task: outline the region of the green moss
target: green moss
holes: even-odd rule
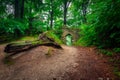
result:
[[[55,31],[47,31],[46,34],[49,38],[53,39],[56,43],[61,44],[62,44],[62,42],[57,36],[54,32]]]
[[[53,49],[49,48],[47,53],[45,55],[49,56],[49,58],[52,54],[52,50]]]
[[[44,43],[43,42],[39,40],[40,41],[34,41],[33,40],[32,45],[40,44]]]

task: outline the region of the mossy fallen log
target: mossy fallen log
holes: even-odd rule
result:
[[[58,49],[62,49],[61,45],[57,43],[54,39],[48,36],[47,35],[48,32],[43,32],[45,33],[40,34],[39,39],[34,41],[28,41],[16,43],[11,43],[7,44],[4,50],[4,52],[8,54],[9,56],[17,54],[21,52],[27,51],[32,49],[33,48],[40,46],[50,46]]]
[[[62,49],[62,48],[59,44],[52,42],[41,43],[40,41],[32,41],[28,43],[24,42],[25,43],[11,43],[7,45],[6,46],[4,50],[4,52],[9,53],[17,53],[29,50],[38,46],[50,46],[55,48]]]

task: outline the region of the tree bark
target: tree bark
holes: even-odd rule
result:
[[[67,23],[67,18],[66,20],[67,16],[67,1],[64,1],[64,25],[68,24]]]
[[[20,11],[19,6],[20,8],[19,4],[19,0],[15,0],[15,4],[14,5],[15,9],[14,12],[14,16],[15,18],[19,18],[20,16]]]
[[[52,42],[41,43],[41,42],[37,40],[35,41],[28,42],[20,43],[11,43],[7,45],[6,46],[4,50],[4,52],[9,53],[11,55],[12,55],[22,52],[29,50],[38,46],[50,46],[55,48],[62,49],[62,48],[59,44]]]
[[[39,35],[39,39],[34,41],[28,41],[17,43],[11,43],[7,45],[6,46],[4,50],[4,52],[9,53],[11,54],[9,55],[12,55],[25,51],[29,50],[38,46],[50,46],[55,48],[62,49],[61,45],[60,45],[56,42],[55,41],[55,40],[51,38],[48,36],[47,37],[47,32],[45,32]]]
[[[21,7],[21,19],[25,18],[24,17],[24,0],[22,0]]]
[[[64,8],[63,6],[64,10],[64,25],[68,24],[67,23],[67,16],[68,8],[70,4],[72,1],[73,0],[64,0]]]
[[[51,9],[50,14],[50,26],[52,30],[53,27],[53,2],[54,1],[50,0],[51,1],[50,5]]]

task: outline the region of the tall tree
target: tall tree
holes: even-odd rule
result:
[[[50,12],[50,26],[52,30],[53,27],[53,11],[54,13],[53,8],[53,0],[50,0],[50,9],[51,7]]]
[[[21,15],[20,13],[21,19],[24,17],[24,4],[25,0],[22,0],[21,5]]]
[[[67,23],[67,16],[68,8],[72,0],[64,0],[63,2],[63,6],[64,14],[63,12],[64,20],[64,25],[68,24]]]
[[[21,20],[24,16],[24,6],[25,0],[15,0],[14,8],[15,6],[14,10],[15,8],[14,13],[15,18],[21,18]]]
[[[20,1],[19,0],[15,0],[14,8],[15,6],[14,14],[15,19],[16,18],[20,18]]]

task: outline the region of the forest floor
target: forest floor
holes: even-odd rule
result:
[[[115,77],[113,73],[113,67],[110,66],[112,65],[109,65],[107,58],[106,58],[101,55],[95,54],[97,53],[96,48],[92,47],[71,47],[63,45],[63,50],[56,49],[51,47],[41,46],[38,47],[25,52],[22,52],[12,57],[13,64],[9,65],[3,63],[3,60],[5,56],[5,53],[3,52],[5,45],[0,45],[0,80],[117,80],[119,79],[115,79]],[[47,55],[48,53],[49,51],[49,55]]]

